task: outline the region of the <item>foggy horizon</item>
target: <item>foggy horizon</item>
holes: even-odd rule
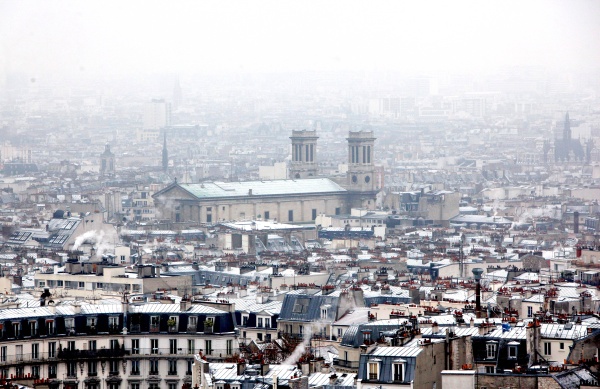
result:
[[[102,2],[42,1],[0,2],[0,58],[0,80],[13,73],[21,73],[33,77],[45,75],[91,78],[120,75],[165,73],[186,74],[234,74],[316,72],[398,72],[407,74],[458,73],[486,73],[515,68],[530,68],[548,71],[595,71],[600,61],[600,2],[580,0],[576,1],[483,2],[467,1],[439,2],[343,2],[305,3],[285,1],[231,2]]]

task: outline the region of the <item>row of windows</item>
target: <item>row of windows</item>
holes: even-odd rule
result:
[[[405,380],[405,362],[401,362],[399,363],[393,363],[392,368],[393,381],[402,382]],[[380,362],[376,361],[369,361],[368,364],[368,379],[375,381],[379,380],[380,374]]]
[[[266,318],[258,317],[257,320],[257,327],[262,328],[271,328],[271,318]],[[249,317],[248,315],[242,315],[242,324],[243,326],[247,326],[247,324]]]

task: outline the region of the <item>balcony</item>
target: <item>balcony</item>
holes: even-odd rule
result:
[[[69,360],[84,359],[92,359],[115,358],[121,358],[126,355],[130,355],[130,351],[119,348],[117,349],[108,349],[86,350],[74,350],[64,349],[58,351],[58,358],[63,359]]]
[[[160,328],[159,325],[151,325],[149,331],[149,332],[154,333],[160,332]]]

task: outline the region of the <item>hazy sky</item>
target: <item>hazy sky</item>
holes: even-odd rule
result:
[[[144,72],[266,71],[388,69],[406,71],[457,69],[472,70],[524,65],[541,65],[553,68],[598,68],[600,64],[600,0],[536,1],[422,1],[281,1],[129,1],[0,1],[0,71],[22,71],[33,74],[62,71],[95,73]]]

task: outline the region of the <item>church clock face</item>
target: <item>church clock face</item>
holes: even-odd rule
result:
[[[357,183],[358,180],[356,175],[353,175],[352,178],[352,183]]]

